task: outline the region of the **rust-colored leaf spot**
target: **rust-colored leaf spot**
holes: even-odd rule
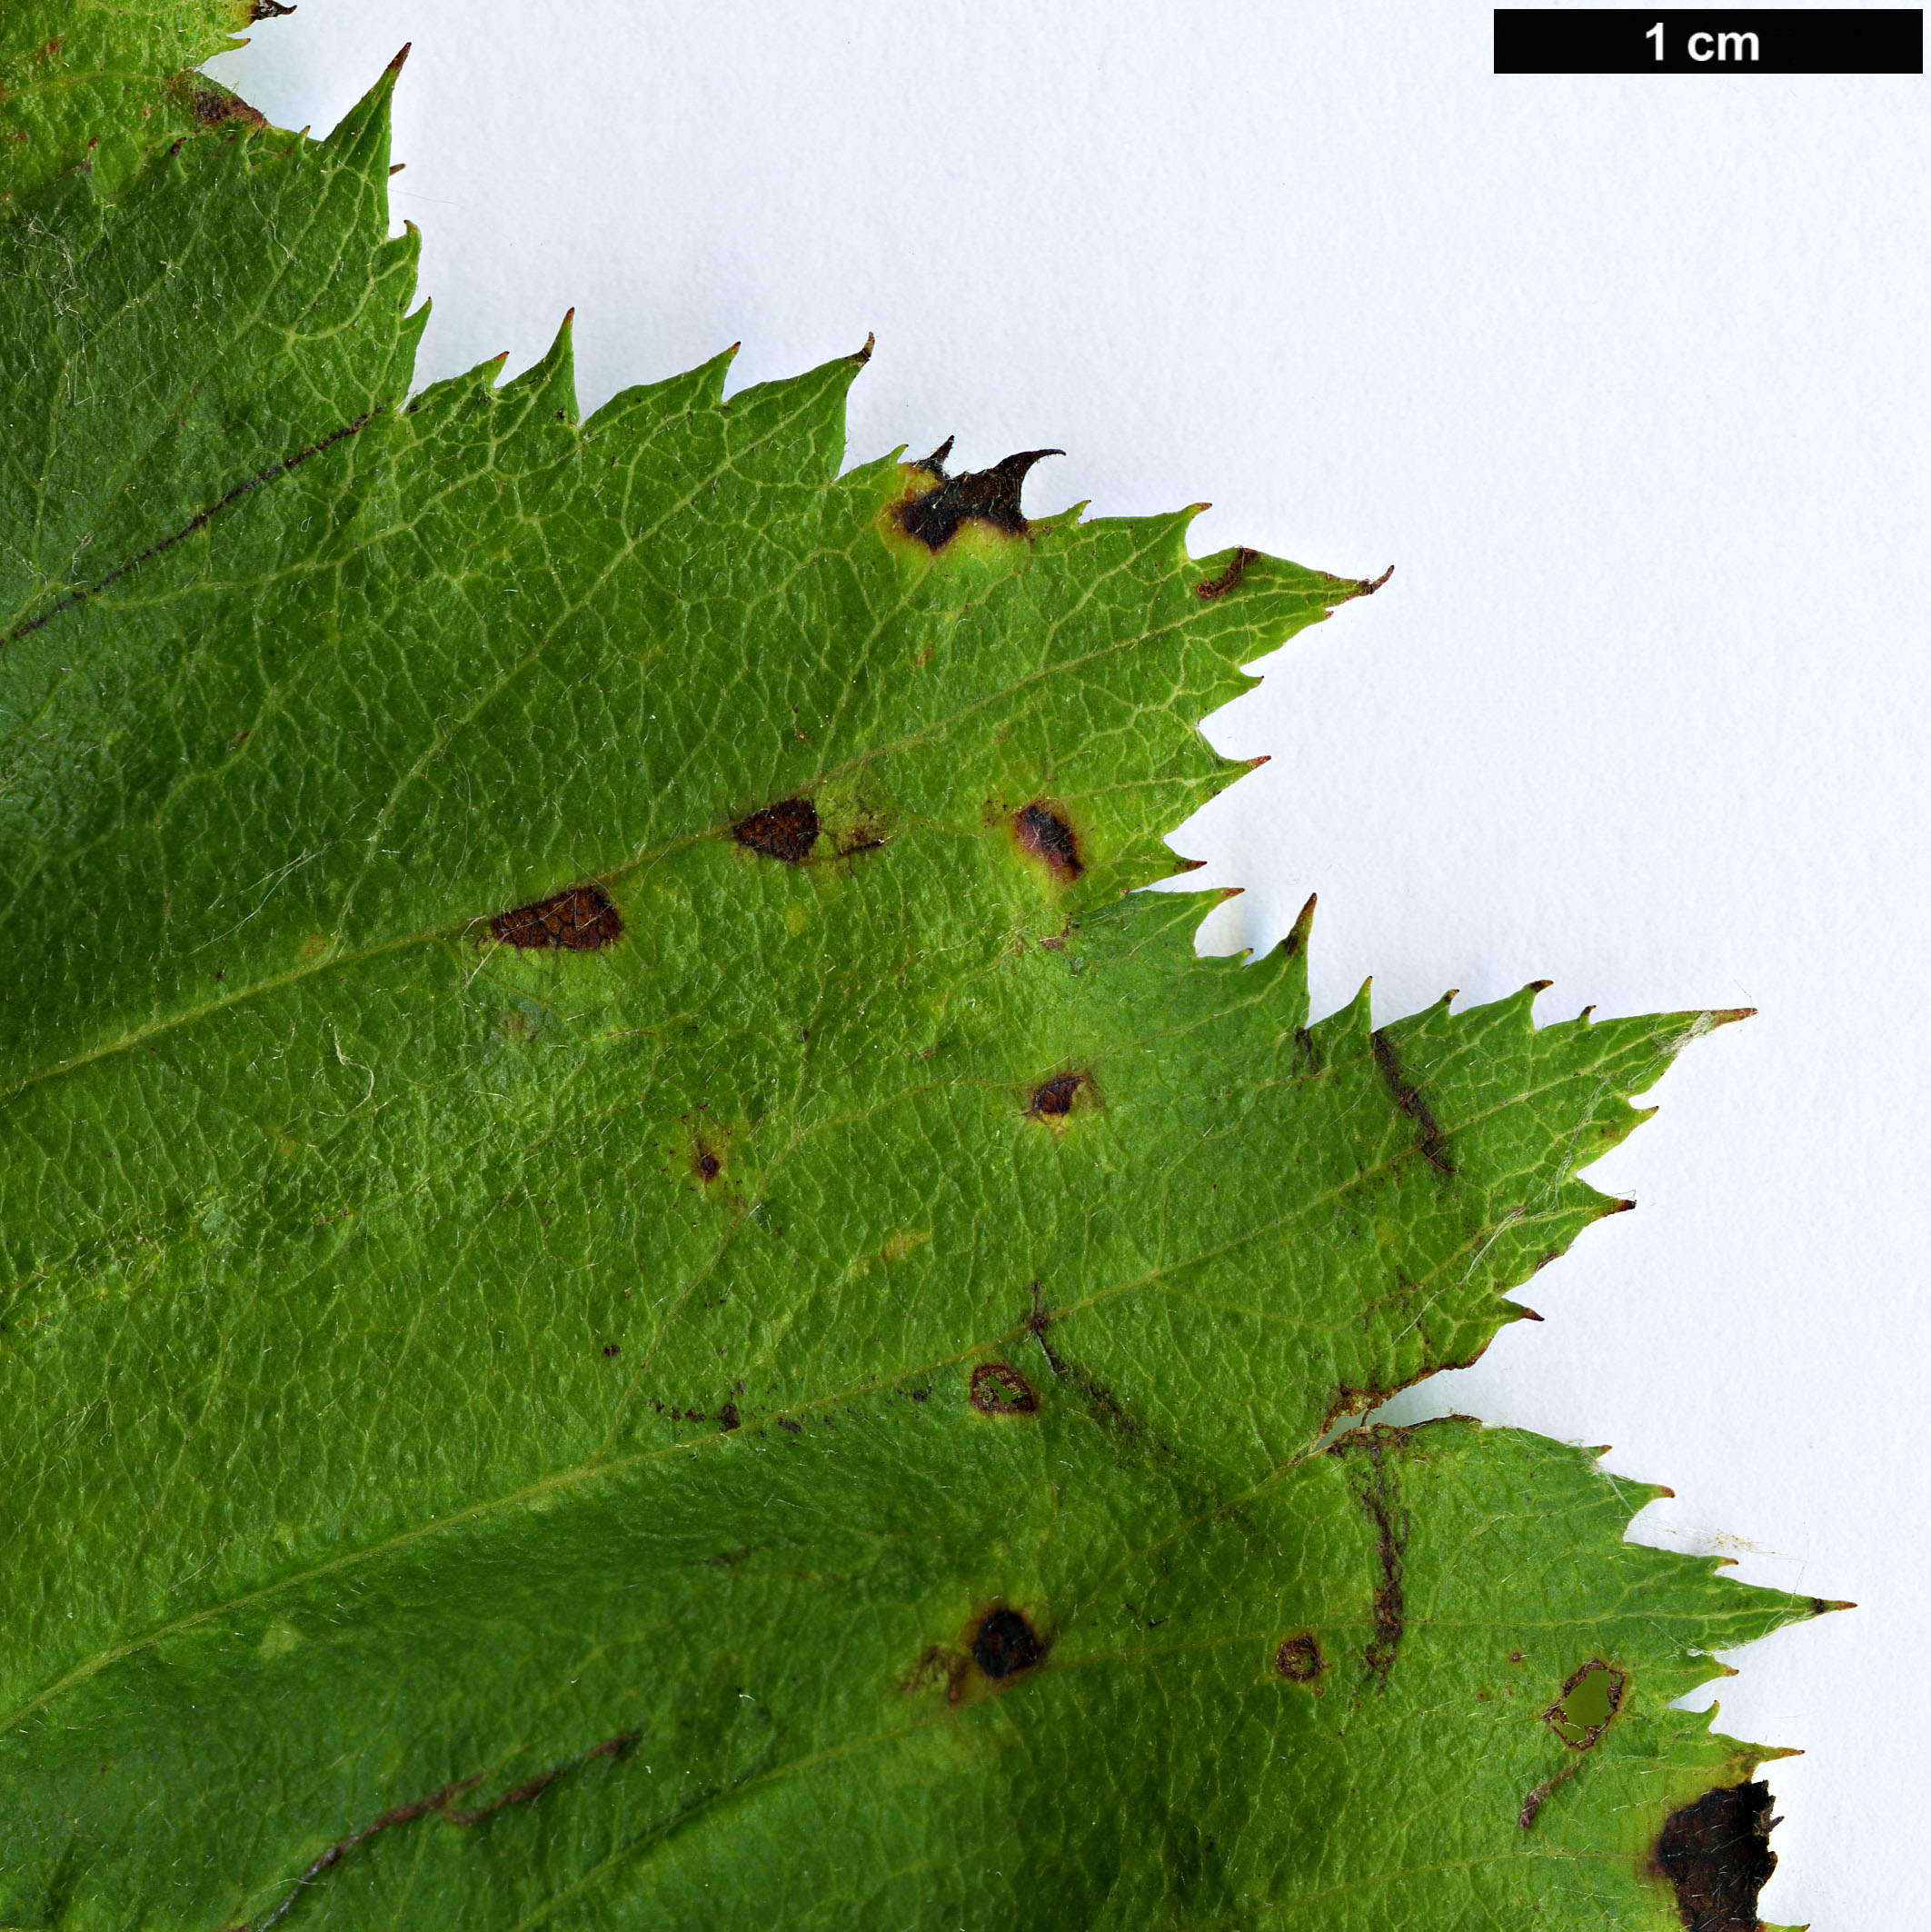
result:
[[[607,894],[595,883],[575,886],[548,898],[494,916],[489,924],[492,936],[498,941],[524,949],[597,950],[614,942],[623,932],[622,920]]]
[[[1300,1684],[1313,1683],[1321,1676],[1325,1664],[1317,1639],[1311,1633],[1300,1633],[1283,1639],[1275,1653],[1274,1667],[1278,1674],[1289,1681]]]
[[[972,1371],[969,1388],[969,1399],[973,1409],[986,1415],[1029,1415],[1036,1413],[1040,1406],[1037,1392],[1019,1370],[1003,1362],[990,1361],[979,1364]]]
[[[990,1611],[983,1619],[970,1641],[973,1659],[988,1678],[1000,1680],[1034,1668],[1043,1658],[1044,1648],[1027,1618],[1015,1610],[1002,1607]]]
[[[707,1185],[718,1176],[722,1168],[722,1161],[717,1153],[708,1147],[700,1146],[692,1157],[692,1167],[700,1180]]]
[[[753,813],[732,826],[732,836],[741,844],[762,855],[793,864],[805,862],[819,835],[820,821],[815,805],[809,798],[791,798]]]
[[[980,523],[1005,535],[1025,537],[1030,529],[1020,510],[1021,486],[1030,469],[1043,457],[1063,453],[1060,450],[1045,449],[1017,453],[987,470],[948,478],[943,464],[952,441],[949,438],[931,456],[911,466],[940,479],[936,487],[898,504],[892,513],[900,528],[935,553],[943,549],[966,523]]]
[[[1079,1071],[1057,1075],[1032,1090],[1027,1111],[1030,1117],[1051,1120],[1062,1120],[1070,1113],[1081,1090],[1088,1083],[1086,1076]]]
[[[722,1429],[726,1431],[737,1430],[741,1425],[740,1413],[734,1402],[727,1400],[720,1409],[718,1419]]]
[[[1014,817],[1014,834],[1021,849],[1042,861],[1053,876],[1067,881],[1079,878],[1085,869],[1073,829],[1063,812],[1051,802],[1036,800],[1020,808]]]
[[[1770,1816],[1772,1801],[1767,1783],[1748,1782],[1714,1789],[1669,1816],[1656,1844],[1655,1860],[1676,1891],[1679,1914],[1688,1932],[1761,1932],[1756,1901],[1777,1863],[1767,1838],[1777,1820]]]

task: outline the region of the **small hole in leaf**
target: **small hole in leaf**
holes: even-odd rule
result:
[[[1040,1407],[1037,1392],[1019,1370],[1003,1362],[984,1362],[974,1368],[970,1380],[969,1399],[973,1409],[985,1415],[1034,1414]]]
[[[1582,1665],[1565,1684],[1558,1700],[1541,1714],[1553,1730],[1572,1748],[1584,1750],[1593,1747],[1619,1708],[1626,1680],[1624,1674],[1598,1658]]]

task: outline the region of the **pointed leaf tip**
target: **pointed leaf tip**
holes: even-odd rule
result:
[[[404,43],[384,70],[386,74],[393,75],[398,73],[405,63],[410,54],[413,43]]]
[[[875,346],[875,334],[869,331],[864,344],[852,355],[851,360],[860,367],[864,366],[871,358]]]

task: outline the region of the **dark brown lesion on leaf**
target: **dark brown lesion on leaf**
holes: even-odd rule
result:
[[[1713,1789],[1670,1815],[1655,1844],[1655,1865],[1675,1889],[1679,1915],[1687,1932],[1762,1932],[1756,1902],[1777,1861],[1767,1842],[1775,1823],[1768,1785],[1759,1781]]]
[[[1335,1442],[1329,1453],[1364,1459],[1367,1472],[1356,1491],[1375,1531],[1379,1574],[1370,1602],[1371,1636],[1364,1653],[1364,1667],[1378,1689],[1384,1689],[1405,1631],[1405,1560],[1410,1521],[1389,1477],[1385,1453],[1387,1442],[1399,1434],[1395,1429],[1371,1426]]]
[[[1004,1606],[993,1609],[982,1618],[970,1641],[971,1658],[990,1679],[1001,1680],[1034,1668],[1045,1657],[1045,1647],[1029,1620],[1018,1611]]]
[[[1253,549],[1240,547],[1236,549],[1230,561],[1220,573],[1209,580],[1203,581],[1195,586],[1196,595],[1204,600],[1215,600],[1230,591],[1239,583],[1249,564],[1260,554]]]
[[[978,1364],[971,1372],[969,1387],[969,1400],[972,1409],[984,1415],[1030,1415],[1037,1413],[1040,1404],[1037,1391],[1020,1372],[1005,1362],[990,1361]]]
[[[1013,816],[1013,834],[1021,850],[1040,861],[1053,878],[1066,883],[1080,878],[1086,869],[1076,833],[1063,809],[1052,802],[1039,798],[1021,807]]]
[[[560,1778],[582,1770],[598,1759],[621,1760],[636,1746],[642,1733],[631,1729],[612,1736],[475,1806],[463,1807],[456,1802],[485,1779],[480,1772],[448,1783],[425,1795],[394,1806],[368,1823],[345,1834],[312,1858],[281,1901],[262,1917],[228,1927],[226,1932],[263,1932],[284,1918],[314,1881],[379,1836],[433,1816],[463,1830],[474,1828],[507,1808],[531,1803]]]
[[[1290,1682],[1304,1685],[1315,1684],[1326,1667],[1317,1638],[1312,1633],[1303,1632],[1287,1638],[1278,1646],[1273,1661],[1277,1674]]]
[[[248,24],[254,25],[265,20],[288,16],[296,10],[295,5],[281,4],[281,0],[251,0]]]
[[[1090,1095],[1092,1084],[1090,1076],[1081,1071],[1070,1071],[1057,1075],[1033,1089],[1029,1098],[1027,1111],[1029,1117],[1056,1124],[1062,1121]]]
[[[1330,573],[1319,573],[1325,583],[1345,584],[1349,586],[1342,602],[1356,597],[1372,595],[1387,583],[1393,574],[1394,566],[1390,564],[1377,577],[1372,579],[1354,580],[1346,579]]]
[[[192,72],[177,76],[171,85],[184,102],[199,125],[210,128],[229,122],[238,122],[246,126],[259,127],[267,125],[265,116],[231,90],[200,74]]]
[[[820,818],[815,805],[810,798],[795,797],[779,802],[747,816],[732,826],[732,836],[737,842],[760,854],[794,864],[802,864],[809,857],[820,833]]]
[[[976,523],[1006,536],[1025,538],[1031,528],[1020,511],[1020,494],[1026,474],[1040,459],[1064,453],[1051,448],[1017,453],[986,470],[948,477],[943,464],[953,441],[950,437],[928,457],[907,466],[936,480],[934,486],[909,496],[892,507],[891,516],[897,528],[935,553],[943,550],[964,525]]]
[[[523,949],[591,951],[608,946],[622,935],[623,924],[616,907],[600,886],[592,883],[572,887],[543,900],[495,915],[490,921],[490,935],[498,941]]]
[[[1404,1075],[1394,1049],[1384,1030],[1377,1030],[1369,1035],[1375,1057],[1396,1106],[1417,1124],[1417,1148],[1440,1175],[1450,1177],[1456,1171],[1443,1136],[1424,1095]]]

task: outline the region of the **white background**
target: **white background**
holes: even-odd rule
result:
[[[1472,5],[869,4],[307,0],[212,69],[283,125],[330,127],[406,38],[393,207],[423,228],[426,381],[508,350],[512,372],[539,355],[572,303],[584,405],[744,341],[734,384],[799,370],[879,337],[851,414],[853,460],[956,434],[963,465],[1053,443],[1070,453],[1034,473],[1029,506],[1145,513],[1209,496],[1196,550],[1248,543],[1350,575],[1398,565],[1391,583],[1269,661],[1265,685],[1210,722],[1218,746],[1274,760],[1176,835],[1244,895],[1209,920],[1206,946],[1270,945],[1316,888],[1316,1006],[1338,1005],[1372,971],[1378,1019],[1551,977],[1541,1016],[1754,1003],[1762,1016],[1696,1047],[1662,1086],[1663,1112],[1591,1177],[1639,1200],[1532,1285],[1545,1318],[1390,1406],[1398,1420],[1453,1408],[1615,1448],[1611,1469],[1675,1486],[1637,1534],[1736,1556],[1742,1578],[1863,1604],[1744,1653],[1720,1728],[1809,1753],[1770,1772],[1785,1821],[1765,1917],[1867,1932],[1931,1920],[1918,1767],[1925,1717],[1927,1050],[1925,329],[1931,286],[1931,101],[1920,78],[1492,77],[1488,10]]]

